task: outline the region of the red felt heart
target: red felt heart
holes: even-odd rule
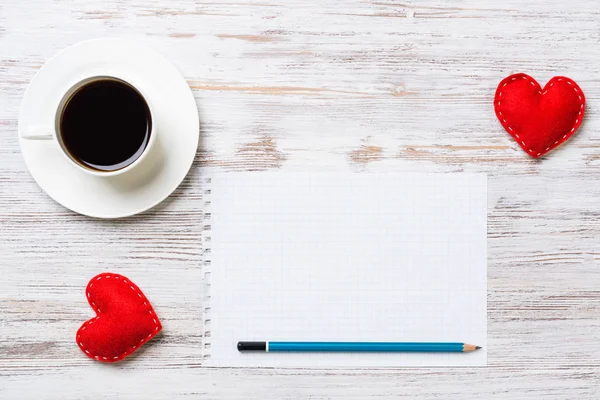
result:
[[[112,273],[103,273],[91,279],[86,288],[87,300],[98,316],[85,322],[79,329],[76,336],[76,341],[83,352],[90,358],[103,362],[115,362],[123,359],[135,351],[157,334],[162,328],[161,324],[149,301],[137,286],[124,276]]]
[[[579,127],[584,117],[585,97],[579,86],[571,79],[564,77],[555,77],[550,80],[543,89],[532,77],[522,73],[509,76],[500,82],[495,95],[495,111],[498,118],[506,130],[528,154],[535,158],[545,154],[570,138]]]

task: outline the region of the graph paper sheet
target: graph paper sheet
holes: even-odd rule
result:
[[[239,367],[312,367],[486,366],[486,269],[487,181],[484,174],[468,174],[236,173],[205,176],[210,225],[205,233],[205,297],[203,365]],[[428,341],[463,342],[483,346],[482,350],[471,353],[240,353],[236,349],[237,341]]]

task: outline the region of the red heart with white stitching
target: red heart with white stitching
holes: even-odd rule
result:
[[[522,73],[509,76],[501,81],[497,89],[494,103],[496,114],[505,129],[529,155],[536,158],[545,154],[569,139],[579,127],[584,117],[585,103],[585,97],[579,86],[571,79],[564,77],[553,77],[543,89],[532,77]]]
[[[76,336],[76,340],[80,348],[87,356],[101,362],[115,362],[123,359],[135,351],[157,334],[162,328],[161,324],[148,299],[135,284],[125,277],[114,273],[103,273],[91,279],[86,288],[87,299],[97,316],[85,322],[79,329]]]

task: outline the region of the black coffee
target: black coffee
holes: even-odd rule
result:
[[[78,89],[67,101],[61,117],[59,135],[63,145],[72,158],[84,166],[94,170],[105,171],[113,171],[124,168],[138,159],[145,149],[149,141],[152,123],[149,107],[143,97],[135,88],[123,81],[107,78],[91,82]]]

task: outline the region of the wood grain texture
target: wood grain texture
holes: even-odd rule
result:
[[[228,399],[428,398],[485,399],[600,399],[600,10],[594,0],[511,0],[493,3],[481,0],[392,0],[184,1],[97,1],[3,0],[0,4],[0,374],[0,398],[9,399],[156,398]],[[200,165],[224,171],[253,170],[343,170],[363,173],[376,171],[485,172],[489,177],[488,368],[369,370],[210,369],[201,367],[201,208]],[[34,182],[21,159],[17,137],[18,108],[26,86],[43,62],[59,50],[81,40],[106,36],[128,38],[155,47],[178,66],[193,89],[201,117],[201,140],[195,164],[186,180],[168,200],[143,215],[117,221],[99,221],[76,215],[51,201]],[[492,101],[497,82],[515,72],[526,72],[543,84],[554,75],[567,75],[579,83],[587,97],[586,121],[570,142],[540,160],[531,160],[503,130],[494,115]],[[76,330],[92,313],[83,296],[87,279],[104,270],[130,276],[150,298],[165,327],[163,333],[130,359],[118,365],[103,365],[89,361],[73,342]]]

